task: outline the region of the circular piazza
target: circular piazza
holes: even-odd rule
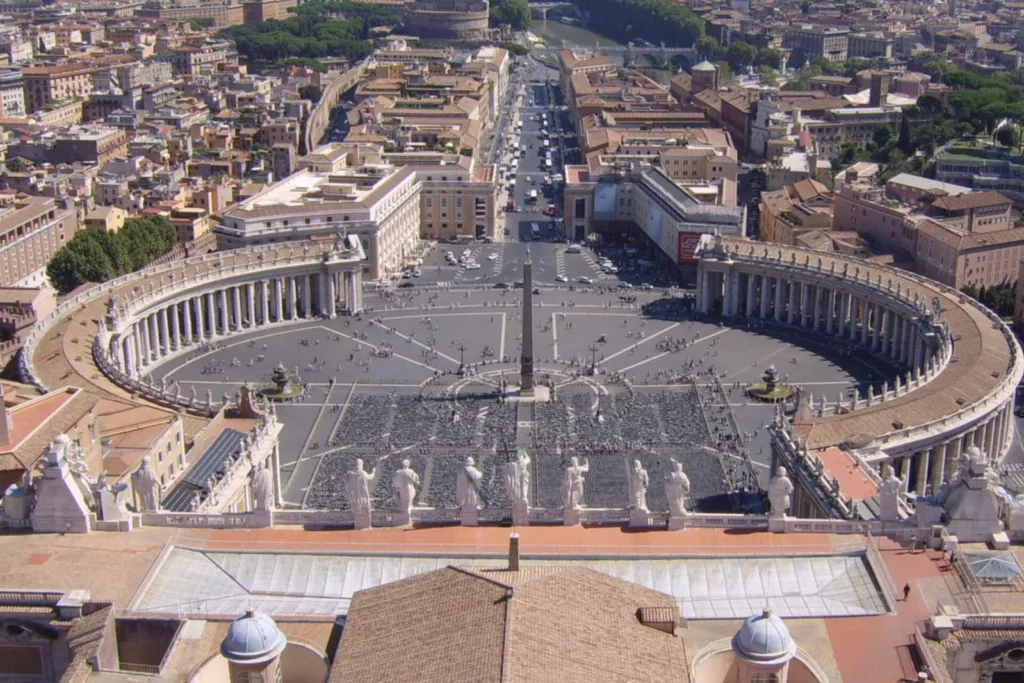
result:
[[[358,459],[388,475],[375,477],[373,497],[384,508],[394,496],[390,475],[407,459],[421,478],[417,507],[455,508],[457,474],[468,456],[482,472],[481,492],[486,507],[508,506],[501,468],[523,446],[532,457],[531,506],[560,508],[560,482],[570,457],[589,464],[585,504],[597,508],[629,508],[629,473],[637,459],[651,476],[648,503],[652,512],[669,509],[662,482],[678,461],[691,481],[690,506],[704,512],[761,512],[772,462],[833,445],[845,445],[874,467],[891,461],[915,490],[942,484],[960,452],[974,444],[998,458],[1009,444],[1013,391],[1021,377],[1020,350],[1003,323],[965,297],[920,277],[853,259],[734,239],[707,238],[700,249],[696,292],[560,285],[540,279],[531,299],[534,378],[545,400],[518,401],[525,291],[510,286],[445,284],[381,290],[361,284],[359,244],[326,242],[274,245],[206,255],[152,268],[99,286],[65,303],[30,335],[21,366],[26,378],[49,389],[73,383],[102,394],[129,395],[181,409],[191,435],[247,385],[256,390],[281,384],[283,370],[297,391],[274,404],[280,423],[280,484],[286,508],[347,509],[344,477]],[[747,394],[774,365],[773,380],[793,390],[783,404],[761,403]],[[766,429],[780,409],[791,416],[774,442]],[[506,261],[523,244],[505,244]],[[543,272],[545,255],[537,251],[538,271]]]

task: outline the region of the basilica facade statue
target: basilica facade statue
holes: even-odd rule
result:
[[[666,479],[665,488],[671,515],[674,517],[681,517],[686,515],[686,500],[690,492],[691,485],[687,475],[683,472],[682,464],[673,458],[671,460],[673,468]]]
[[[370,472],[365,472],[362,458],[357,458],[352,469],[346,474],[345,488],[353,515],[358,516],[369,516],[372,509],[371,502],[371,490],[375,481],[377,472],[376,467]]]
[[[793,484],[789,477],[785,467],[779,466],[776,471],[775,475],[771,480],[768,489],[768,495],[770,506],[770,516],[778,518],[784,517],[790,506],[791,498],[794,488]]]
[[[481,501],[480,488],[483,474],[475,467],[475,460],[471,457],[467,457],[463,468],[459,475],[456,488],[457,502],[460,508],[478,509]]]
[[[398,501],[398,506],[397,511],[410,515],[412,509],[418,486],[420,485],[420,479],[418,475],[411,467],[410,460],[406,459],[402,461],[402,468],[397,470],[393,476],[393,484],[397,493]]]
[[[585,473],[589,472],[589,462],[584,459],[582,465],[577,457],[573,456],[570,460],[570,464],[565,470],[562,488],[563,507],[567,510],[577,511],[581,509],[584,495]]]
[[[630,501],[633,509],[645,512],[649,511],[647,503],[647,492],[649,485],[649,479],[648,472],[644,469],[640,460],[636,459],[633,462],[633,466],[629,474]]]
[[[160,507],[160,483],[155,473],[150,466],[149,456],[143,456],[139,467],[131,476],[133,488],[138,502],[139,510],[143,512],[158,512]]]

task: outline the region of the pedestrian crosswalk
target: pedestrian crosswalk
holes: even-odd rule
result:
[[[600,280],[604,280],[611,279],[611,277],[602,271],[600,266],[589,252],[585,251],[580,255],[587,264],[595,273],[595,279]]]
[[[563,249],[558,249],[556,257],[556,274],[559,276],[566,277],[565,258],[565,253]]]

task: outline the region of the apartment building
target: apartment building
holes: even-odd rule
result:
[[[762,241],[778,244],[814,248],[818,246],[817,234],[829,235],[832,231],[833,198],[827,187],[813,180],[805,179],[777,190],[762,192],[759,204],[759,236]]]
[[[859,107],[829,110],[823,120],[806,120],[803,127],[810,135],[816,152],[821,155],[830,157],[838,153],[844,144],[853,144],[859,147],[864,147],[872,141],[878,125],[892,126],[894,130],[898,130],[903,111],[895,107],[880,106],[882,107]]]
[[[1024,204],[1024,157],[1001,149],[966,149],[954,147],[945,150],[936,155],[936,178],[942,181],[966,186],[978,190],[992,190],[997,191],[1011,198],[1019,205]]]
[[[168,0],[154,0],[147,3],[137,11],[136,16],[142,19],[161,21],[186,21],[193,18],[213,19],[215,29],[243,24],[245,19],[243,4],[235,0],[195,0],[179,3]]]
[[[65,130],[56,135],[50,153],[50,160],[56,162],[79,162],[102,165],[116,158],[123,157],[128,153],[128,135],[124,129],[103,126],[83,127],[76,126]]]
[[[24,91],[24,80],[20,70],[11,70],[9,71],[0,71],[0,114],[5,118],[23,117],[26,113]]]
[[[1021,262],[1024,257],[1024,228],[1012,228],[980,233],[970,232],[928,218],[917,225],[917,247],[915,255],[915,270],[921,274],[957,289],[970,285],[978,288],[1011,285],[1017,281]],[[972,195],[966,195],[958,199],[967,199]]]
[[[912,260],[916,247],[916,226],[924,217],[919,206],[909,204],[888,193],[886,188],[864,183],[845,184],[840,188],[835,200],[833,230],[843,232],[857,232],[871,242],[877,250],[895,254],[898,261],[905,262]]]
[[[0,287],[37,287],[45,283],[45,267],[56,251],[72,238],[78,229],[78,223],[75,211],[61,206],[54,199],[46,197],[26,196],[11,200],[0,207]]]
[[[24,86],[26,112],[32,113],[42,109],[53,102],[82,97],[93,90],[92,76],[96,68],[80,64],[71,63],[62,65],[25,67],[22,71]]]
[[[793,50],[801,50],[808,61],[821,57],[831,62],[844,62],[848,57],[848,50],[850,33],[848,29],[801,24],[789,27],[784,36],[783,47]]]
[[[170,48],[165,54],[161,54],[159,58],[171,65],[173,73],[179,75],[194,75],[211,73],[228,64],[236,64],[238,56],[232,44],[225,41],[212,41],[199,45],[188,45]]]
[[[220,243],[229,248],[336,235],[340,232],[359,236],[368,260],[366,267],[368,278],[377,279],[401,269],[413,253],[420,238],[460,238],[495,237],[497,226],[497,189],[492,166],[475,166],[471,158],[464,157],[461,164],[399,167],[379,163],[369,164],[354,156],[352,164],[336,172],[318,173],[305,168],[223,212],[222,219],[215,229]]]
[[[892,59],[894,40],[881,32],[868,32],[864,33],[853,33],[848,36],[848,58],[861,58],[874,59],[879,58]]]

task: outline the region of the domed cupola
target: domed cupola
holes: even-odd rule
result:
[[[784,664],[796,655],[796,645],[783,621],[766,608],[761,614],[749,617],[733,638],[732,643],[733,650],[739,658],[764,666],[775,666]]]
[[[244,665],[260,665],[268,663],[278,657],[286,647],[287,640],[272,618],[266,615],[249,609],[244,615],[234,620],[221,644],[221,655],[233,664]]]

